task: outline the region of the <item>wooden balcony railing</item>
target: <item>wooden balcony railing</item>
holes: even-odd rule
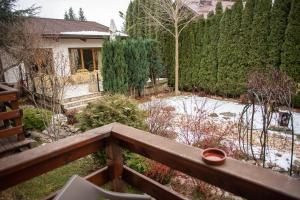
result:
[[[219,187],[240,196],[250,199],[300,199],[300,181],[290,177],[236,160],[228,158],[223,166],[211,166],[204,163],[200,157],[201,149],[178,143],[174,141],[126,126],[116,123],[115,123],[88,131],[86,133],[74,136],[30,150],[11,156],[0,159],[0,191],[54,169],[65,164],[105,148],[107,149],[108,165],[85,178],[91,182],[100,186],[111,180],[114,191],[122,190],[121,179],[142,191],[152,196],[157,199],[164,199],[181,200],[186,198],[166,187],[150,179],[123,165],[122,160],[121,147],[142,155],[148,158],[162,163],[170,167]],[[46,198],[51,199],[56,195],[54,194]]]
[[[0,138],[8,137],[10,136],[17,135],[18,140],[24,140],[24,135],[22,123],[22,113],[20,109],[19,108],[17,94],[17,90],[6,85],[0,83],[0,134]],[[6,109],[8,106],[9,110]]]

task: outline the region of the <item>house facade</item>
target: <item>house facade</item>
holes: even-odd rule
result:
[[[37,49],[32,62],[27,62],[22,64],[20,73],[20,67],[16,67],[5,72],[4,76],[7,83],[16,83],[21,80],[25,82],[29,79],[23,74],[31,75],[26,71],[28,65],[38,73],[43,73],[46,67],[52,66],[53,72],[57,76],[69,78],[71,83],[64,89],[64,99],[72,98],[94,94],[102,91],[102,78],[101,74],[102,62],[102,48],[105,40],[107,40],[113,35],[124,37],[127,35],[120,33],[112,32],[110,28],[96,22],[86,21],[71,21],[60,19],[38,18],[34,17],[25,19],[25,27],[29,34],[37,36],[38,40],[36,49]],[[1,54],[2,67],[5,68],[9,66],[13,61],[8,55]]]

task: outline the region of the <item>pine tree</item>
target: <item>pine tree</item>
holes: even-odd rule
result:
[[[85,18],[84,12],[82,8],[80,8],[79,11],[79,21],[87,21],[86,16]]]
[[[281,62],[282,45],[283,45],[286,27],[288,22],[288,16],[290,9],[290,0],[275,0],[271,12],[270,25],[269,46],[270,44],[269,55],[269,63],[273,66],[278,68],[280,66]]]
[[[270,31],[270,26],[269,22],[270,16],[270,11],[272,3],[272,0],[257,0],[256,2],[253,21],[252,26],[251,42],[250,59],[251,68],[254,70],[265,70],[268,63],[268,38]]]
[[[288,18],[288,24],[285,33],[285,40],[283,46],[283,50],[281,56],[282,63],[281,65],[281,69],[287,73],[290,76],[298,83],[300,82],[300,28],[300,1],[298,0],[293,0],[291,5],[291,9]]]
[[[72,7],[70,7],[68,12],[69,18],[69,20],[73,21],[77,20],[76,14],[74,12]]]
[[[68,11],[65,11],[64,18],[64,20],[70,20],[69,17],[68,13],[66,12]]]

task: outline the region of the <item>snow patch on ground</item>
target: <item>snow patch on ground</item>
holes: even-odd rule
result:
[[[238,121],[245,105],[239,103],[222,100],[218,100],[205,97],[191,96],[177,96],[161,99],[154,99],[151,101],[161,101],[165,105],[174,107],[176,114],[181,115],[187,114],[190,115],[197,115],[197,109],[200,105],[204,109],[211,114],[211,118],[216,122],[221,123],[227,121],[239,122]],[[286,153],[272,148],[270,148],[266,150],[266,163],[277,166],[287,171],[290,168],[291,154],[288,149]],[[255,108],[256,112],[254,116],[254,127],[259,130],[263,128],[261,123],[262,119],[260,107],[256,106]],[[294,128],[295,134],[300,135],[300,113],[293,112]],[[268,131],[272,134],[276,134],[291,139],[291,135],[286,134],[282,132],[274,131]],[[272,117],[271,126],[277,126],[278,113]],[[253,148],[255,155],[258,159],[260,151],[260,147],[254,147]],[[140,109],[146,109],[150,104],[147,102],[140,105]],[[180,142],[183,141],[179,133],[176,141]],[[176,132],[181,131],[179,127],[175,128]],[[298,159],[294,156],[293,160]],[[300,142],[296,140],[296,144]],[[249,155],[251,153],[249,147]],[[251,116],[250,113],[248,113],[248,116]]]
[[[204,105],[204,109],[209,113],[218,115],[217,117],[213,117],[213,119],[220,122],[225,121],[232,121],[237,122],[239,119],[245,105],[239,103],[222,100],[218,100],[205,97],[191,96],[177,96],[158,100],[157,99],[153,101],[163,101],[161,102],[167,105],[172,106],[176,109],[176,114],[184,114],[188,113],[191,115],[195,115],[197,111],[197,105],[199,106]],[[254,127],[259,130],[262,129],[262,125],[261,121],[262,117],[261,111],[259,106],[255,106]],[[294,130],[295,134],[300,135],[300,113],[293,112]],[[271,126],[277,126],[278,114],[275,114],[272,119]],[[141,104],[141,108],[147,108],[147,103]],[[251,114],[249,111],[248,115],[250,118]]]

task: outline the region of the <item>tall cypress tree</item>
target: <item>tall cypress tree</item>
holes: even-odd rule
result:
[[[220,23],[220,36],[218,46],[218,78],[217,89],[219,93],[223,94],[227,94],[227,91],[225,91],[225,88],[228,88],[226,81],[228,78],[227,74],[228,70],[229,62],[228,64],[228,59],[231,55],[231,40],[230,36],[231,22],[231,12],[233,12],[229,9],[226,9]]]
[[[268,38],[270,31],[270,26],[269,22],[270,16],[270,11],[272,3],[272,0],[257,0],[256,3],[255,8],[255,12],[252,25],[251,43],[251,49],[250,53],[251,57],[250,62],[251,65],[254,70],[265,70],[268,62]]]
[[[201,18],[197,20],[195,26],[194,25],[195,44],[194,60],[194,64],[192,69],[192,73],[190,77],[193,89],[199,89],[202,87],[199,87],[199,77],[201,77],[199,70],[201,66],[201,62],[203,54],[204,43],[205,27],[205,19],[203,18]]]
[[[242,87],[245,87],[245,84],[247,80],[249,71],[251,70],[250,63],[250,59],[251,59],[250,55],[251,45],[250,46],[252,31],[252,25],[254,13],[255,4],[256,0],[247,0],[245,7],[243,11],[241,25],[241,32],[239,45],[240,55],[240,67],[243,72],[243,74],[241,74],[241,82],[244,83]]]
[[[181,66],[179,70],[179,80],[181,89],[188,90],[192,89],[191,88],[190,78],[192,73],[192,70],[191,70],[194,65],[195,42],[194,37],[193,27],[193,23],[192,22],[182,33],[180,37],[180,42],[179,40],[180,48],[179,54],[180,60],[180,66]]]
[[[213,20],[212,21],[213,15],[214,14],[210,13],[207,18],[205,22],[205,30],[203,38],[203,43],[202,56],[199,69],[198,72],[198,88],[202,90],[208,90],[208,83],[209,73],[210,73],[208,68],[210,60],[209,59],[209,55],[211,39],[210,30]]]
[[[288,17],[290,9],[290,0],[275,0],[271,12],[270,25],[269,46],[270,44],[269,55],[269,63],[275,67],[279,67],[281,63],[281,59],[282,47],[284,40],[285,32],[288,21]]]
[[[126,31],[128,35],[129,33],[129,36],[132,36],[133,30],[134,21],[133,10],[133,3],[131,0],[130,2],[126,12]]]
[[[231,49],[230,51],[231,55],[228,59],[229,63],[227,72],[228,76],[226,80],[226,86],[225,91],[227,91],[227,93],[231,95],[236,96],[240,94],[244,91],[243,83],[244,79],[243,77],[245,72],[244,71],[242,67],[241,69],[241,57],[244,56],[240,54],[240,46],[241,28],[241,24],[243,7],[242,0],[237,0],[233,7],[232,6],[231,26],[230,31],[231,45]]]
[[[288,24],[285,33],[285,40],[283,46],[283,51],[281,55],[282,62],[281,67],[281,69],[287,73],[290,76],[298,83],[300,82],[300,28],[300,1],[298,0],[293,0],[291,6],[291,8],[288,19]]]
[[[145,85],[149,77],[149,67],[148,56],[146,46],[146,42],[141,39],[133,40],[135,39],[130,39],[125,42],[124,52],[125,58],[128,68],[127,74],[128,80],[128,84],[131,91],[132,92],[137,91],[140,97],[142,93]]]
[[[124,55],[124,46],[122,41],[108,41],[104,43],[103,50],[103,66],[102,70],[103,78],[103,84],[104,90],[109,92],[116,93],[123,93],[123,94],[127,93],[128,84],[127,73],[127,66]]]

